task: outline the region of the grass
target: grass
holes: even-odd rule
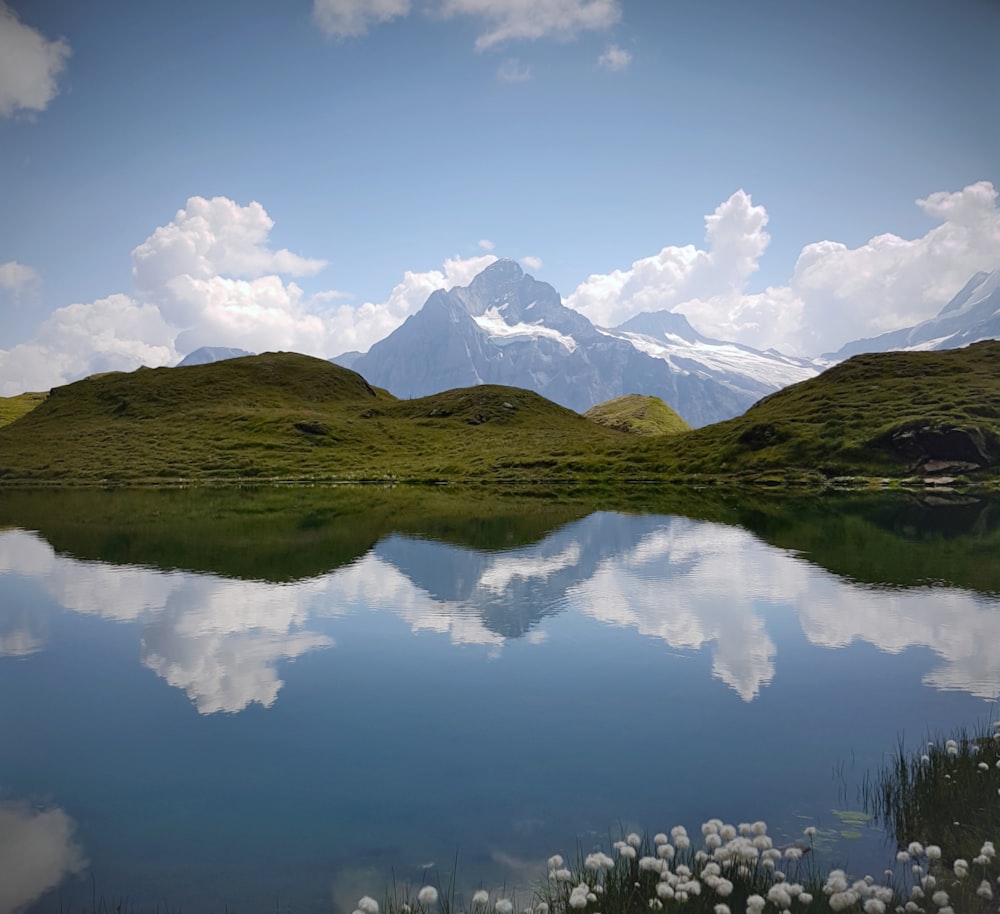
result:
[[[48,397],[48,393],[28,392],[11,397],[0,398],[0,427],[7,425],[27,414]]]
[[[703,484],[740,482],[763,487],[836,484],[851,479],[904,479],[945,472],[979,482],[1000,479],[1000,342],[989,341],[941,353],[889,353],[855,357],[815,378],[769,396],[736,419],[699,429],[656,435],[634,435],[598,424],[526,390],[490,385],[448,391],[415,400],[401,400],[366,383],[360,375],[319,359],[288,353],[272,353],[198,366],[103,374],[52,390],[48,398],[0,429],[0,483],[58,485],[348,481],[465,482],[516,484],[627,484],[638,480]],[[637,409],[611,411],[630,414],[634,423]]]
[[[910,869],[908,884],[920,886],[929,873],[949,896],[956,911],[997,911],[999,906],[985,904],[986,899],[976,893],[985,878],[1000,898],[1000,862],[990,850],[1000,838],[1000,721],[992,726],[985,725],[971,732],[962,729],[947,739],[940,735],[930,740],[922,751],[907,750],[902,742],[886,767],[864,785],[866,806],[896,841],[900,862],[920,867],[921,872]]]
[[[639,435],[654,436],[689,431],[691,427],[670,407],[658,397],[635,394],[630,394],[594,406],[583,414],[587,418],[607,427]]]

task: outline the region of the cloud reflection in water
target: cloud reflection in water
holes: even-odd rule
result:
[[[0,571],[37,579],[51,597],[72,611],[141,622],[142,662],[173,686],[184,689],[201,713],[240,710],[255,702],[270,708],[281,687],[276,664],[334,644],[330,637],[315,630],[321,619],[362,612],[391,612],[415,631],[446,633],[453,643],[486,645],[494,657],[511,637],[538,644],[546,639],[545,617],[571,609],[607,624],[631,627],[676,649],[712,651],[712,674],[749,703],[773,680],[779,657],[766,625],[766,609],[780,606],[796,612],[808,641],[831,650],[861,639],[890,654],[918,645],[932,649],[944,662],[924,678],[928,685],[991,698],[1000,691],[1000,654],[989,647],[1000,642],[1000,612],[994,599],[960,589],[875,590],[844,580],[786,551],[771,547],[740,528],[681,518],[597,513],[555,531],[538,543],[503,552],[485,552],[399,536],[388,537],[361,559],[329,574],[291,584],[272,584],[59,558],[41,538],[19,530],[0,533]],[[0,615],[0,649],[15,654],[37,650],[45,636],[25,615]]]

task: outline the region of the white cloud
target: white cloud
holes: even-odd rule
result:
[[[541,258],[529,255],[520,258],[520,263],[527,268],[536,271],[541,270],[543,266],[543,262]]]
[[[616,44],[612,44],[598,57],[598,65],[603,68],[612,72],[625,70],[630,65],[632,58],[631,53],[621,48]]]
[[[0,351],[0,396],[12,396],[25,391],[43,391],[93,373],[114,370],[133,370],[143,365],[154,367],[175,362],[178,356],[174,346],[175,329],[166,324],[155,305],[143,305],[124,295],[117,294],[88,304],[74,304],[58,309],[40,327],[34,340]]]
[[[617,22],[621,16],[620,0],[441,0],[440,11],[444,16],[471,15],[486,20],[487,28],[476,40],[476,48],[482,50],[512,39],[537,39],[545,37],[569,39],[581,31],[604,30]]]
[[[830,240],[804,246],[788,282],[750,295],[744,290],[769,242],[766,209],[751,205],[750,196],[739,190],[706,219],[707,248],[666,246],[659,254],[635,261],[629,268],[589,277],[568,297],[566,302],[602,325],[615,325],[642,311],[668,309],[684,313],[703,333],[761,348],[773,347],[789,353],[815,355],[838,348],[847,341],[914,324],[935,315],[975,272],[1000,269],[1000,213],[995,187],[985,180],[955,193],[934,193],[916,204],[941,223],[916,240],[889,234],[878,235],[856,249]]]
[[[68,875],[81,872],[87,865],[83,852],[75,838],[75,823],[61,808],[37,810],[25,802],[0,803],[0,914],[9,914],[21,910],[48,890],[55,887]]]
[[[481,239],[478,243],[478,247],[482,250],[489,252],[493,251],[495,246],[491,240],[487,239]]]
[[[68,43],[63,39],[49,40],[40,31],[24,24],[4,1],[0,0],[0,116],[10,117],[19,110],[43,111],[58,92],[57,79],[71,53]]]
[[[771,240],[765,229],[768,219],[765,207],[753,205],[751,197],[742,190],[738,190],[705,219],[708,249],[699,249],[692,245],[664,247],[658,254],[634,262],[628,269],[592,275],[567,298],[566,303],[585,314],[600,326],[614,326],[640,312],[667,309],[695,298],[737,293],[741,291],[750,275],[757,269],[757,261]]]
[[[522,63],[518,58],[508,58],[501,63],[497,71],[497,75],[500,80],[507,82],[521,82],[530,81],[533,75],[531,67]]]
[[[365,349],[394,330],[436,290],[466,284],[496,258],[491,254],[447,260],[441,270],[406,273],[385,302],[356,304],[342,301],[348,294],[334,289],[309,296],[283,275],[314,275],[326,262],[271,248],[268,241],[273,222],[259,202],[241,206],[230,199],[191,197],[170,223],[158,228],[132,252],[136,298],[118,294],[90,303],[69,305],[54,312],[31,340],[0,352],[0,396],[11,396],[27,390],[45,390],[97,372],[176,364],[182,356],[202,346],[223,345],[259,352],[285,349],[326,358],[351,349]],[[14,284],[23,282],[27,269],[18,265],[5,273]]]
[[[320,27],[328,36],[341,38],[360,35],[366,32],[371,25],[408,15],[410,11],[410,0],[314,0],[313,15]]]
[[[27,292],[37,285],[39,278],[37,271],[31,267],[14,261],[0,264],[0,289],[5,293],[7,298],[16,303],[20,301]]]

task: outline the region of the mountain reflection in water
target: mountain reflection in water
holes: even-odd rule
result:
[[[129,526],[131,514],[88,528],[22,501],[0,534],[0,731],[15,735],[0,747],[0,842],[39,862],[8,881],[0,868],[0,914],[6,914],[58,884],[70,895],[89,863],[118,893],[195,910],[281,894],[308,910],[378,892],[393,873],[420,879],[421,864],[461,852],[469,879],[524,880],[552,852],[601,845],[614,821],[656,829],[709,816],[770,819],[773,833],[793,839],[802,819],[829,824],[827,842],[844,841],[830,810],[849,807],[848,774],[828,776],[847,757],[869,766],[894,747],[899,733],[968,722],[1000,693],[1000,605],[996,585],[997,513],[992,503],[947,505],[940,516],[924,502],[823,502],[785,512],[762,502],[700,506],[703,518],[557,506],[489,520],[442,512],[425,531],[405,513],[330,506],[250,522],[234,510],[227,542],[210,529],[191,532],[197,551],[167,519]],[[286,557],[253,553],[257,533],[284,548]],[[655,779],[623,776],[651,760]],[[732,778],[735,752],[747,777]]]

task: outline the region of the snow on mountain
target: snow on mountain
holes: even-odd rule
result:
[[[808,360],[783,355],[775,350],[761,351],[740,344],[710,339],[694,330],[683,315],[667,311],[642,313],[611,330],[600,329],[604,333],[626,340],[642,352],[665,361],[676,371],[707,370],[739,389],[771,391],[815,376],[819,370],[816,364]]]
[[[419,397],[456,387],[485,383],[503,384],[531,389],[580,413],[601,402],[630,393],[659,396],[692,425],[704,425],[740,414],[760,397],[818,372],[811,363],[703,337],[681,315],[665,312],[641,315],[615,329],[596,328],[584,315],[565,306],[555,289],[524,273],[516,261],[499,260],[477,275],[468,286],[433,292],[421,310],[362,356],[351,353],[330,360],[339,364],[347,363],[372,383],[403,397]]]
[[[1000,338],[1000,270],[987,273],[977,273],[936,316],[912,327],[888,332],[877,337],[857,340],[847,344],[835,353],[827,354],[822,358],[833,361],[840,361],[854,355],[867,352],[934,350],[960,348],[980,340]]]

